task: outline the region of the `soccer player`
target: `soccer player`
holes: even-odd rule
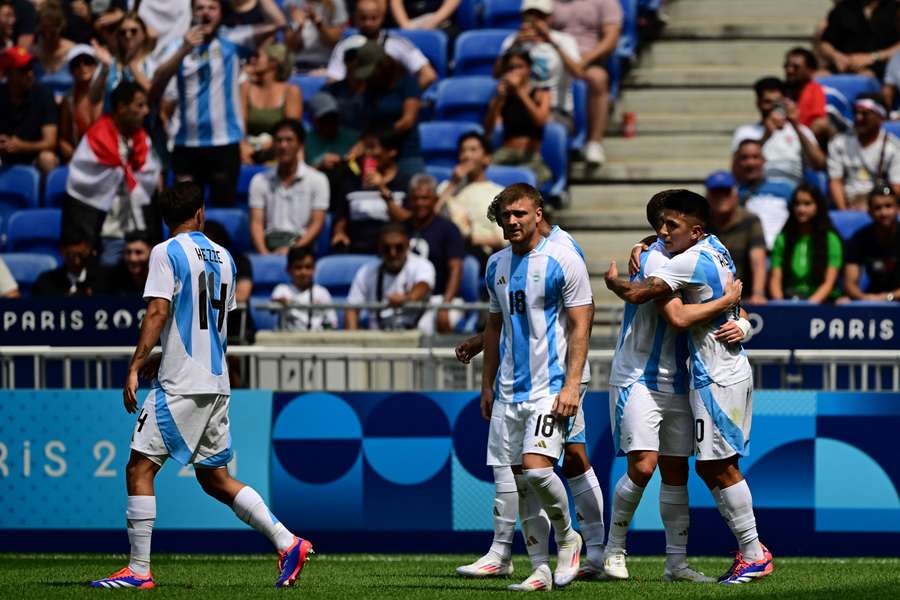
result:
[[[258,492],[231,477],[226,467],[232,456],[228,417],[230,389],[228,367],[224,354],[227,335],[226,312],[235,309],[235,263],[228,252],[202,234],[204,219],[202,188],[192,183],[178,183],[163,193],[159,203],[164,220],[171,230],[171,238],[153,247],[144,297],[149,303],[123,391],[125,410],[136,413],[138,376],[156,375],[153,386],[143,404],[134,429],[126,475],[128,497],[126,515],[131,552],[129,565],[107,578],[91,582],[91,587],[116,588],[153,588],[155,584],[150,569],[151,533],[156,514],[154,478],[169,455],[183,465],[192,464],[199,484],[209,495],[232,508],[238,517],[267,537],[279,552],[277,587],[292,586],[312,551],[311,543],[294,535],[272,515]],[[161,335],[162,354],[149,355]]]
[[[512,574],[511,553],[517,510],[521,519],[528,553],[535,571],[540,565],[549,563],[549,521],[533,494],[528,494],[524,474],[515,475],[509,467],[497,466],[494,470],[495,481],[494,540],[488,553],[471,564],[459,567],[456,573],[471,577],[507,576]],[[580,403],[576,421],[565,443],[563,470],[573,495],[581,532],[587,551],[587,561],[580,569],[578,578],[602,577],[605,533],[603,518],[603,496],[601,487],[587,456],[585,445],[586,439],[583,411]],[[584,253],[573,237],[557,225],[551,225],[545,216],[539,224],[540,234],[549,240],[572,248],[584,261]],[[460,343],[456,349],[457,359],[466,364],[484,350],[483,334],[479,333]],[[590,370],[586,360],[582,383],[587,384],[590,378]],[[491,212],[488,218],[496,220]],[[518,503],[514,495],[518,492]]]
[[[686,558],[687,534],[689,523],[687,482],[688,476],[688,458],[692,453],[694,423],[687,394],[687,339],[680,331],[718,316],[740,300],[740,281],[727,283],[722,297],[706,303],[684,305],[677,295],[641,305],[627,304],[611,367],[610,384],[610,421],[613,426],[613,443],[618,454],[627,456],[627,471],[615,486],[609,535],[604,556],[604,573],[611,579],[628,579],[625,557],[625,540],[629,524],[645,489],[658,464],[662,480],[660,492],[660,512],[666,535],[666,559],[664,579],[668,581],[710,582],[714,580],[689,567]],[[640,281],[669,261],[670,256],[664,245],[658,240],[640,255],[639,269],[631,281]],[[647,206],[647,220],[658,233],[662,226],[663,205],[665,198],[681,190],[667,190],[653,196]]]
[[[690,402],[695,425],[696,470],[711,491],[721,514],[733,533],[740,547],[732,566],[718,581],[728,584],[743,584],[768,575],[773,570],[772,555],[759,541],[750,490],[738,466],[739,457],[748,455],[752,405],[752,370],[740,344],[722,344],[716,337],[716,330],[722,324],[717,320],[692,327],[688,339],[690,374]],[[709,206],[703,197],[688,191],[682,191],[665,198],[663,224],[660,233],[666,248],[673,258],[642,281],[627,282],[619,280],[614,262],[605,276],[607,287],[627,302],[638,304],[664,297],[680,291],[685,304],[697,304],[720,298],[723,294],[728,272],[733,271],[733,263],[725,248],[710,239],[705,232],[709,219]]]
[[[552,468],[559,457],[586,388],[582,383],[594,306],[585,262],[571,249],[542,238],[539,227],[543,211],[541,195],[528,184],[514,184],[496,196],[492,209],[511,245],[491,256],[486,267],[486,282],[490,298],[490,310],[484,334],[484,360],[481,401],[482,416],[491,421],[486,462],[493,467],[509,467],[521,474],[553,525],[559,553],[553,577],[547,564],[541,564],[524,583],[510,589],[547,589],[566,586],[578,575],[582,540],[571,524],[565,487]]]

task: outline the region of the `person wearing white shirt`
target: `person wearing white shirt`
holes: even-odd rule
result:
[[[292,307],[282,313],[282,329],[293,331],[321,331],[327,329],[337,329],[338,325],[337,312],[333,309],[313,309],[314,304],[332,304],[332,297],[326,288],[313,282],[315,270],[315,254],[309,246],[291,248],[287,255],[287,271],[291,279],[291,283],[281,283],[274,288],[271,298],[273,302],[278,302],[288,305],[306,305]]]

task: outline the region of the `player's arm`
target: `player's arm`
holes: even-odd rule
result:
[[[650,246],[656,241],[657,236],[649,236],[636,243],[632,248],[629,259],[629,274],[634,275],[640,271],[640,257],[643,252],[649,250]]]
[[[735,280],[729,275],[722,297],[708,302],[696,304],[684,304],[679,296],[675,295],[668,298],[657,300],[657,310],[674,329],[681,330],[688,329],[699,323],[711,320],[737,304],[740,300],[742,291],[742,284],[741,280]]]
[[[484,350],[484,333],[479,333],[459,343],[455,349],[455,354],[458,361],[464,364],[469,364],[470,361]]]
[[[565,383],[551,411],[563,417],[572,417],[577,413],[580,396],[581,379],[588,352],[591,326],[594,312],[592,304],[566,308],[567,319],[568,341],[566,376]]]
[[[124,406],[129,413],[136,412],[137,404],[136,393],[138,385],[139,372],[159,339],[163,327],[169,314],[170,306],[170,300],[162,298],[150,298],[147,310],[142,322],[138,343],[131,360],[125,386],[123,392]]]
[[[605,281],[608,289],[627,302],[634,304],[641,304],[671,294],[672,290],[666,282],[656,277],[651,276],[640,282],[631,282],[620,279],[615,261],[612,261],[609,269],[605,275]]]
[[[502,324],[502,314],[498,312],[489,312],[486,325],[483,335],[484,351],[481,396],[481,412],[484,420],[490,420],[494,396],[494,387],[499,365],[499,343]]]
[[[733,344],[748,341],[752,336],[752,324],[749,322],[747,313],[742,307],[739,312],[739,318],[736,320],[728,320],[718,328],[714,335],[718,341],[729,344]]]

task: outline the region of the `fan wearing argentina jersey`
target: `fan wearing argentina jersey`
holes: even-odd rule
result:
[[[204,222],[203,195],[198,185],[184,181],[163,193],[158,204],[172,237],[152,249],[144,297],[148,305],[123,392],[126,411],[136,413],[138,377],[155,378],[134,427],[129,461],[126,470],[127,501],[126,522],[131,551],[129,565],[106,578],[91,582],[91,587],[152,589],[156,585],[150,571],[151,534],[156,514],[154,479],[165,461],[170,456],[183,465],[193,465],[197,481],[206,493],[232,508],[237,516],[268,538],[279,552],[277,587],[292,586],[312,551],[311,543],[294,535],[272,515],[259,493],[230,476],[226,466],[232,457],[228,412],[230,389],[228,367],[225,355],[227,332],[227,312],[235,309],[235,262],[226,249],[214,243],[202,233]],[[162,353],[151,356],[151,350],[161,337]]]
[[[582,540],[571,524],[566,490],[552,466],[559,458],[586,389],[583,383],[593,309],[592,291],[584,262],[573,250],[545,239],[538,228],[543,216],[543,200],[537,190],[528,184],[514,184],[498,194],[491,206],[511,245],[491,256],[486,267],[486,283],[491,302],[484,337],[484,360],[481,401],[482,414],[490,423],[486,462],[492,467],[510,467],[522,476],[554,527],[559,556],[552,579],[548,564],[541,564],[524,583],[511,588],[532,590],[566,586],[578,576]]]
[[[712,492],[720,511],[740,546],[732,565],[718,581],[727,584],[743,584],[764,577],[773,571],[772,555],[759,541],[750,490],[738,466],[739,457],[748,455],[752,405],[752,372],[747,357],[739,343],[722,344],[715,333],[724,326],[737,327],[734,313],[691,328],[687,339],[690,371],[690,402],[695,425],[696,470]],[[626,302],[639,304],[680,292],[684,304],[699,304],[723,297],[728,274],[734,271],[733,261],[723,245],[705,233],[709,218],[709,206],[703,197],[683,189],[665,198],[663,221],[660,236],[672,258],[643,281],[624,282],[618,279],[614,262],[606,275],[606,285]]]
[[[511,556],[517,511],[521,522],[527,550],[534,570],[543,564],[549,564],[549,544],[550,524],[535,495],[530,492],[523,474],[514,474],[509,467],[495,466],[494,540],[488,553],[472,563],[458,568],[456,573],[469,577],[508,576],[512,571]],[[601,576],[605,536],[602,489],[586,453],[586,436],[583,410],[580,404],[572,430],[565,443],[562,467],[574,499],[577,517],[586,548],[587,559],[580,569],[577,577],[586,579]],[[550,241],[572,248],[584,261],[584,253],[572,236],[557,225],[551,225],[545,215],[539,226],[540,234]],[[466,364],[483,350],[483,334],[479,333],[459,344],[456,349],[457,359]],[[590,378],[590,369],[586,360],[582,383],[587,384]],[[488,218],[495,220],[492,212]]]
[[[165,94],[167,103],[175,102],[175,119],[178,124],[174,137],[173,166],[177,181],[191,180],[202,186],[210,186],[210,201],[215,205],[229,206],[235,203],[240,164],[240,143],[244,136],[244,123],[239,87],[241,63],[255,52],[256,45],[287,25],[284,15],[277,11],[263,11],[267,24],[229,28],[221,26],[224,0],[192,0],[193,26],[180,42],[176,42],[165,52],[166,58],[155,72],[149,93],[150,105],[157,104]]]
[[[710,582],[714,580],[689,567],[687,561],[687,534],[689,523],[687,483],[688,477],[688,457],[692,454],[693,420],[687,393],[687,337],[681,330],[718,316],[740,300],[741,282],[728,282],[723,297],[707,303],[684,305],[677,296],[641,305],[627,304],[611,367],[610,384],[610,421],[613,425],[613,443],[618,454],[627,456],[627,472],[619,479],[614,490],[609,534],[604,559],[604,573],[610,579],[628,579],[625,557],[625,541],[629,525],[645,490],[658,464],[662,480],[660,491],[660,512],[666,536],[666,562],[663,576],[666,581]],[[661,241],[657,240],[640,254],[639,269],[630,280],[637,283],[669,261],[670,255]],[[662,226],[663,203],[668,196],[680,190],[666,190],[655,195],[647,205],[647,220],[658,234]]]

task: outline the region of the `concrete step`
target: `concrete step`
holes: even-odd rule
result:
[[[662,39],[655,42],[642,52],[639,59],[638,69],[690,65],[733,65],[757,65],[777,69],[780,73],[785,53],[791,48],[797,45],[808,45],[807,40],[801,38],[796,41],[768,40],[743,41],[737,40],[670,40]]]
[[[747,89],[708,89],[668,89],[664,90],[646,89],[630,89],[625,91],[614,112],[614,121],[620,121],[622,113],[629,111],[638,113],[638,124],[645,115],[652,113],[668,113],[672,114],[706,116],[711,119],[717,118],[717,113],[725,114],[732,113],[755,115],[754,91]]]
[[[728,18],[741,21],[756,19],[780,18],[787,19],[806,19],[811,23],[810,28],[820,19],[824,18],[833,5],[832,0],[752,0],[748,1],[736,0],[678,0],[666,4],[666,12],[670,18],[670,23],[675,23],[683,19],[691,18],[712,17]]]
[[[553,218],[562,225],[562,220],[566,219],[566,229],[593,229],[592,221],[594,217],[583,221],[578,218],[592,212],[600,219],[606,211],[630,212],[634,210],[643,216],[646,204],[654,194],[666,188],[683,187],[699,193],[703,193],[703,185],[670,182],[649,184],[641,184],[571,185],[570,190],[573,205],[568,209],[554,212]],[[646,223],[642,219],[641,228]],[[576,215],[571,218],[567,215]]]
[[[594,181],[604,181],[617,182],[640,181],[694,182],[701,181],[713,170],[728,168],[730,160],[727,152],[718,158],[693,159],[689,158],[654,158],[619,160],[612,156],[603,167],[597,170],[588,170],[585,163],[573,163],[571,173],[573,179],[584,179]]]
[[[588,230],[607,231],[630,230],[640,229],[647,226],[644,207],[639,206],[625,209],[586,209],[575,208],[564,211],[553,212],[553,222],[568,230]]]
[[[626,264],[631,247],[640,239],[652,234],[652,230],[647,226],[643,228],[618,231],[573,231],[573,235],[585,253],[588,270],[591,275],[601,275],[607,270],[610,260],[615,260],[620,265]]]
[[[698,17],[673,19],[667,26],[663,37],[667,39],[692,39],[696,38],[709,39],[807,39],[811,37],[817,20],[803,17],[762,16],[741,21],[732,17],[712,16]],[[734,0],[737,5],[739,0]]]
[[[758,120],[757,112],[749,111],[730,113],[686,114],[680,113],[637,113],[637,137],[648,135],[677,134],[699,134],[697,133],[728,135],[732,134],[737,127]],[[622,119],[621,112],[618,108],[613,116],[607,129],[608,134],[618,135],[622,134]],[[675,140],[671,145],[676,146]]]
[[[781,76],[781,69],[777,66],[755,65],[703,65],[683,64],[647,68],[643,67],[631,71],[625,80],[626,85],[638,87],[751,87],[755,81],[766,76]]]
[[[607,138],[604,142],[607,157],[612,160],[645,159],[658,157],[664,159],[671,156],[673,152],[673,145],[677,147],[679,156],[695,159],[706,158],[719,158],[730,149],[731,135],[715,134],[686,134],[677,136],[667,135],[639,135],[631,138],[615,137]]]

